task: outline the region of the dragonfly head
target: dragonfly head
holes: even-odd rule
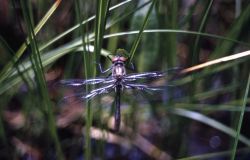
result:
[[[129,58],[128,59],[129,56],[126,50],[122,49],[117,49],[116,54],[112,59],[111,59],[113,64],[119,64],[117,63],[121,64],[124,64]]]
[[[116,55],[116,56],[112,58],[112,63],[115,64],[124,64],[127,60],[128,59],[124,57],[119,55]]]

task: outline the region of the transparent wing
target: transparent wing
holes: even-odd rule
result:
[[[115,84],[108,84],[110,85],[103,86],[103,87],[92,90],[91,92],[83,97],[83,99],[90,99],[96,96],[97,95],[112,92],[110,91],[114,90],[115,86]]]
[[[132,83],[125,83],[125,88],[129,89],[133,89],[145,91],[160,91],[164,90],[165,87],[163,86],[150,86],[146,84]]]
[[[134,80],[138,79],[153,78],[157,78],[165,76],[166,73],[162,72],[157,72],[158,71],[154,72],[147,72],[141,73],[127,74],[124,78],[127,80],[131,80],[135,79]]]
[[[94,101],[95,98],[99,96],[101,98],[104,94],[105,96],[104,97],[110,97],[110,95],[114,89],[114,85],[115,84],[111,83],[110,84],[106,84],[101,87],[93,89],[87,92],[86,90],[82,90],[81,92],[77,92],[76,93],[74,89],[67,88],[69,89],[64,92],[63,93],[63,98],[60,98],[60,100],[58,104],[57,103],[58,107],[57,111],[58,113],[57,120],[57,124],[62,127],[66,126],[75,120],[81,117],[85,109],[86,111],[85,102],[89,100],[93,100],[94,103],[90,106],[95,110],[97,106],[100,106],[99,102],[101,102],[105,108],[109,109],[108,107],[111,102],[112,104],[112,99],[108,99],[106,98],[106,101],[101,99],[101,101]]]
[[[128,74],[125,76],[124,77],[125,80],[128,81],[146,80],[152,80],[160,78],[167,78],[177,73],[181,69],[175,68],[171,68],[173,69],[170,69],[166,71],[156,71],[150,72],[136,73]]]
[[[129,92],[137,93],[133,95],[139,95],[137,94],[144,95],[142,99],[144,99],[144,101],[151,101],[166,102],[170,98],[170,94],[168,93],[172,92],[172,91],[174,87],[173,85],[169,85],[167,81],[163,80],[164,81],[158,81],[158,79],[155,81],[153,81],[149,83],[140,83],[137,81],[130,81],[128,80],[123,83],[125,89]]]
[[[113,77],[109,77],[105,78],[99,77],[101,78],[86,79],[88,80],[78,79],[72,79],[62,80],[59,82],[61,85],[72,86],[76,86],[89,85],[93,85],[103,83],[109,83],[114,81],[115,80],[111,78]]]
[[[55,84],[55,86],[62,94],[69,92],[67,91],[73,92],[69,94],[72,95],[77,95],[78,98],[76,99],[79,99],[79,94],[83,96],[89,94],[89,90],[87,93],[86,90],[86,85],[90,85],[90,89],[91,87],[96,88],[103,88],[103,87],[113,83],[115,83],[115,79],[114,79],[111,77],[104,78],[102,77],[98,77],[96,78],[84,80],[82,79],[69,79],[61,80]],[[83,98],[84,100],[84,97]]]
[[[69,92],[68,95],[64,96],[63,97],[60,101],[60,105],[67,104],[71,103],[71,104],[75,105],[73,104],[81,103],[87,100],[89,100],[93,98],[98,95],[111,92],[113,90],[114,90],[115,85],[113,83],[109,83],[102,86],[89,91],[90,92],[86,92],[85,90],[80,91],[70,90],[70,94]]]

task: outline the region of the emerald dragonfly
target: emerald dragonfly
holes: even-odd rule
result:
[[[121,92],[126,89],[127,90],[134,90],[147,91],[151,92],[163,90],[166,87],[162,86],[152,86],[147,83],[140,83],[144,80],[155,79],[161,78],[167,76],[168,71],[163,72],[159,71],[147,72],[137,73],[133,73],[127,74],[127,69],[130,69],[126,66],[126,62],[128,62],[128,58],[121,54],[118,54],[111,58],[112,64],[107,70],[103,71],[101,66],[99,65],[100,70],[102,73],[111,72],[111,74],[107,77],[98,77],[90,79],[82,80],[84,79],[72,79],[60,80],[60,84],[67,86],[78,87],[88,85],[95,85],[94,89],[86,93],[77,93],[73,96],[76,96],[82,100],[89,100],[99,95],[108,93],[115,92],[115,108],[114,115],[115,119],[114,130],[119,132],[121,117],[120,108],[121,102],[120,104],[121,98]],[[63,100],[66,100],[72,96],[66,96]]]

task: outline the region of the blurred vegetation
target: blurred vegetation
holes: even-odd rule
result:
[[[217,1],[199,0],[138,0],[110,1],[98,0],[94,1],[88,0],[47,1],[41,0],[26,1],[22,0],[0,0],[0,124],[0,159],[111,159],[214,159],[218,160],[235,159],[249,159],[250,135],[248,125],[250,120],[249,95],[249,62],[250,56],[241,57],[183,74],[182,70],[206,62],[249,50],[250,44],[250,5],[248,0],[223,0]],[[162,95],[140,95],[122,94],[122,126],[120,132],[116,133],[112,131],[113,94],[101,96],[88,102],[76,103],[61,103],[62,97],[73,94],[74,90],[61,87],[58,83],[59,79],[75,78],[86,79],[98,76],[109,76],[100,74],[95,64],[99,63],[106,69],[112,64],[107,55],[114,55],[118,47],[127,50],[130,56],[130,60],[135,66],[135,70],[130,72],[165,71],[174,68],[179,68],[169,74],[168,81],[158,81],[153,83],[168,85]],[[87,86],[83,89],[87,92],[92,88]]]

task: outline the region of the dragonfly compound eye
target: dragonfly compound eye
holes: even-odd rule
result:
[[[112,59],[112,63],[125,62],[127,61],[127,58],[120,56],[116,56]]]

